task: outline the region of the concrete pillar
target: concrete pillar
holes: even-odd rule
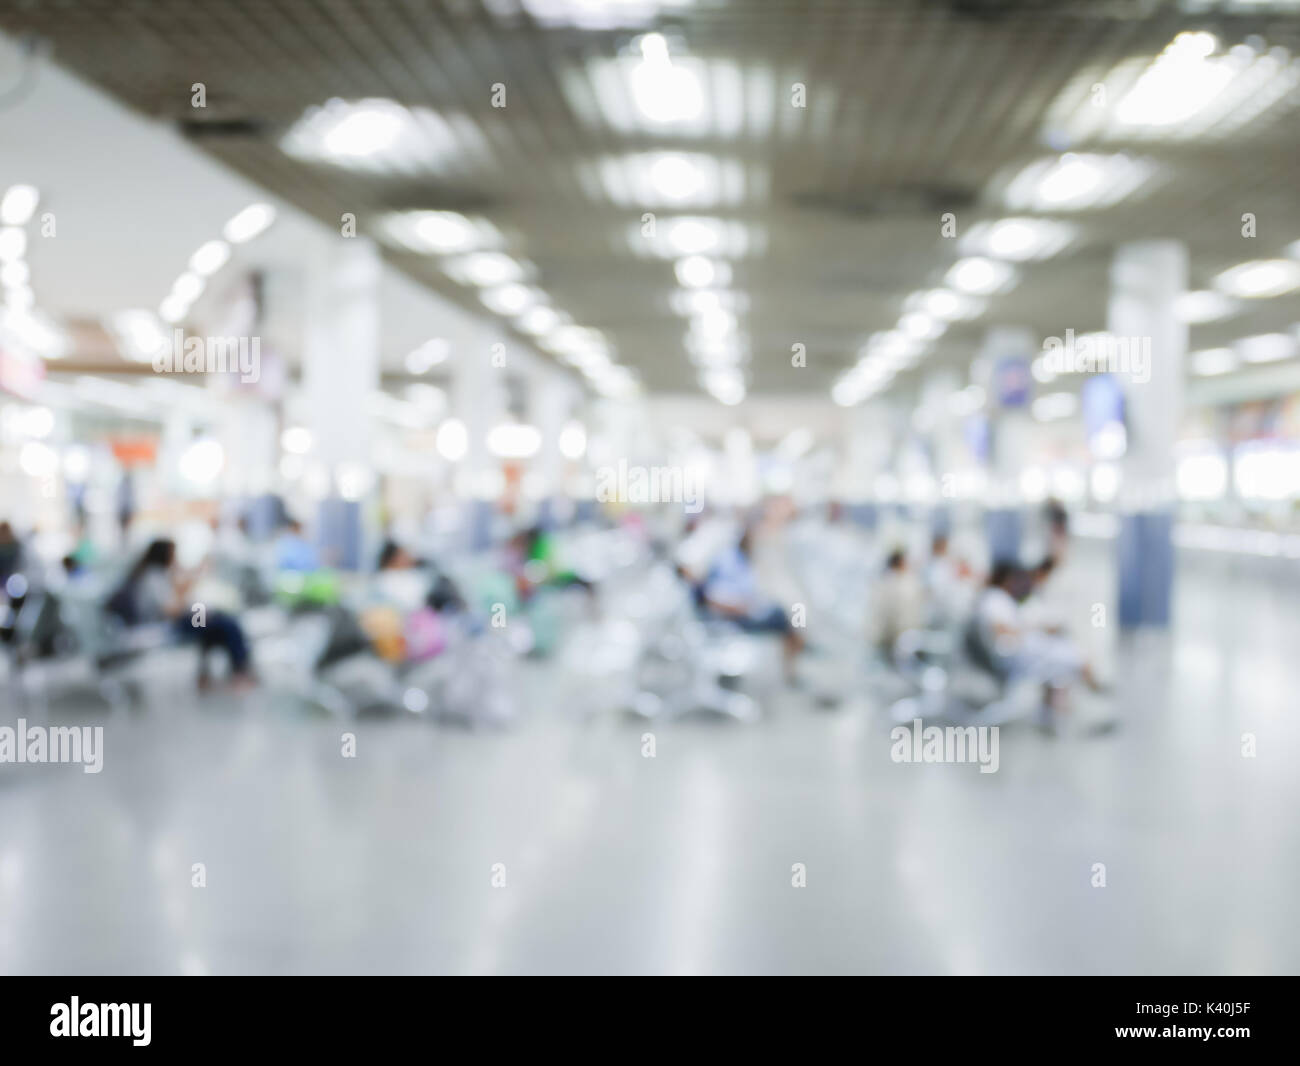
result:
[[[335,241],[310,267],[307,282],[303,382],[316,458],[328,471],[328,489],[319,506],[317,532],[323,558],[344,569],[361,569],[366,547],[364,503],[374,490],[374,473],[370,458],[370,421],[366,410],[367,398],[380,384],[380,282],[383,267],[377,248],[366,238]]]
[[[1162,240],[1129,243],[1118,248],[1112,265],[1108,328],[1113,343],[1128,344],[1130,352],[1149,352],[1149,374],[1120,373],[1125,395],[1128,448],[1123,465],[1123,486],[1120,493],[1121,529],[1119,539],[1119,613],[1122,627],[1169,625],[1173,588],[1174,554],[1172,536],[1176,505],[1174,456],[1183,406],[1184,368],[1189,332],[1176,312],[1176,300],[1186,290],[1188,254],[1182,242]]]

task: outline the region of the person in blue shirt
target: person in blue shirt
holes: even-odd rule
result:
[[[782,639],[783,668],[787,682],[795,684],[797,658],[804,645],[803,637],[792,625],[783,607],[764,593],[759,585],[752,560],[752,530],[747,528],[736,544],[726,549],[716,558],[703,585],[703,600],[706,607],[713,614],[731,621],[747,632],[768,632],[781,634]]]
[[[301,523],[291,518],[287,522],[284,530],[277,539],[275,549],[276,568],[280,571],[300,572],[309,573],[320,569],[319,553],[314,545],[304,536]]]

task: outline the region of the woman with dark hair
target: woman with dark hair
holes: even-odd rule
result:
[[[169,539],[153,540],[107,603],[106,609],[129,626],[170,622],[180,639],[198,641],[203,649],[200,660],[199,687],[204,688],[210,684],[207,653],[214,649],[223,650],[229,659],[232,685],[242,691],[253,684],[248,643],[238,620],[222,611],[195,611],[187,599],[194,578],[182,578],[175,570],[175,543]]]

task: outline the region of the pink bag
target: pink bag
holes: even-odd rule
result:
[[[428,607],[424,607],[408,615],[405,622],[404,631],[407,661],[418,662],[434,658],[446,648],[447,634],[441,618],[435,611]]]

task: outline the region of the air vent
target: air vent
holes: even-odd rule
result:
[[[817,193],[797,194],[790,198],[793,204],[803,209],[854,217],[894,216],[914,214],[932,214],[937,211],[951,211],[972,206],[977,200],[977,191],[964,187],[933,185],[912,185],[870,190],[856,191],[850,196],[828,195]]]
[[[187,138],[193,140],[255,139],[261,136],[265,127],[254,119],[232,119],[198,121],[184,120],[178,123],[179,131]]]

